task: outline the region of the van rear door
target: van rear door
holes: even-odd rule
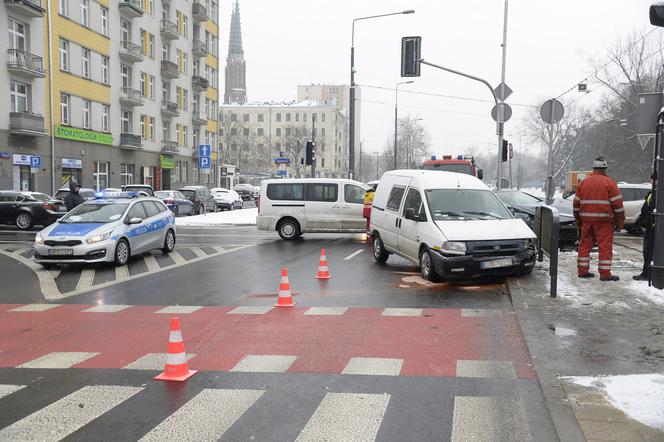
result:
[[[393,250],[398,250],[398,243],[399,225],[402,219],[400,212],[405,193],[407,186],[407,182],[405,185],[399,184],[394,184],[390,190],[383,216],[383,225],[380,233],[383,242],[385,246]]]
[[[305,184],[305,207],[306,229],[312,231],[320,230],[324,231],[329,230],[342,230],[342,211],[339,184],[334,182],[314,182]]]
[[[344,189],[342,206],[343,226],[344,231],[354,231],[352,230],[362,231],[366,230],[366,220],[363,216],[364,201],[365,189],[354,184],[348,183],[343,184]]]

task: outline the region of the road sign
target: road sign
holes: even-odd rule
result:
[[[638,95],[637,104],[637,112],[636,133],[642,135],[655,133],[657,121],[657,116],[662,107],[663,102],[662,93],[645,93]]]
[[[290,160],[289,158],[279,157],[274,159],[274,163],[277,164],[290,164]]]
[[[199,147],[199,157],[211,157],[211,145],[209,144],[200,144]]]
[[[508,104],[504,103],[502,104],[503,108],[503,122],[508,122],[512,115],[512,110],[510,106]],[[494,121],[498,122],[498,106],[500,105],[494,105],[491,111],[491,115]]]
[[[559,122],[563,118],[564,114],[564,107],[559,101],[555,99],[551,99],[546,101],[540,108],[540,115],[544,122],[551,124]]]
[[[41,157],[39,156],[31,156],[30,159],[30,164],[31,168],[33,168],[37,169],[41,167]]]
[[[281,176],[285,176],[287,175],[287,171],[285,170],[277,170],[277,175]]]
[[[210,169],[211,167],[211,161],[210,157],[207,157],[199,156],[199,169]]]
[[[494,92],[499,100],[499,101],[503,101],[507,99],[513,92],[509,86],[507,86],[504,82],[500,84],[494,89]]]

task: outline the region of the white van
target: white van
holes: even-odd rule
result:
[[[368,186],[357,181],[341,179],[310,178],[312,179],[275,179],[262,181],[258,205],[257,228],[260,230],[277,231],[283,240],[297,239],[302,233],[322,233],[326,232],[361,233],[366,232],[366,220],[363,216],[363,199]]]
[[[390,253],[399,255],[419,266],[423,277],[432,281],[441,279],[475,277],[485,275],[527,274],[532,272],[536,257],[534,242],[536,236],[522,220],[516,219],[496,195],[480,180],[470,175],[449,172],[414,170],[398,170],[385,173],[380,180],[373,202],[370,228],[372,233],[374,258],[381,263],[386,262]]]

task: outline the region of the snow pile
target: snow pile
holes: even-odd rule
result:
[[[650,301],[656,304],[664,305],[664,290],[660,290],[652,286],[648,286],[648,283],[644,281],[633,281],[627,286],[628,290],[641,296],[646,298]]]
[[[630,375],[587,377],[568,377],[562,378],[581,386],[597,388],[612,406],[622,411],[631,418],[650,427],[660,430],[664,430],[664,374],[641,374],[639,375]]]
[[[258,212],[258,208],[248,208],[250,209],[245,209],[212,213],[208,213],[204,215],[199,215],[187,217],[180,217],[176,218],[176,226],[209,226],[232,225],[256,225],[256,219]]]

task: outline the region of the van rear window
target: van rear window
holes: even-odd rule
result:
[[[266,193],[269,200],[304,200],[304,184],[300,183],[272,183],[267,185],[267,191]]]

